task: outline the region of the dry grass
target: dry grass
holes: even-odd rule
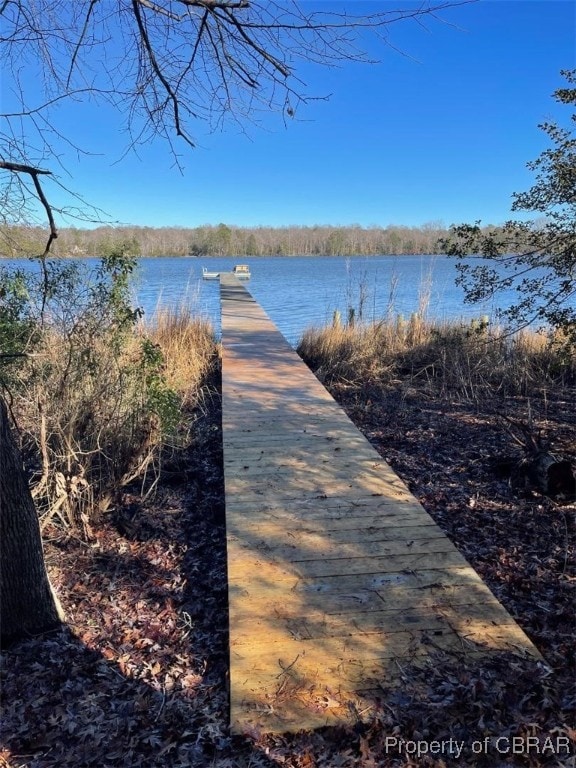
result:
[[[160,348],[164,359],[164,367],[163,376],[168,387],[181,395],[184,406],[195,406],[202,397],[203,383],[207,380],[219,354],[219,349],[214,339],[214,331],[209,320],[194,314],[183,304],[178,308],[159,306],[151,317],[141,324],[139,331]]]
[[[457,393],[469,400],[477,400],[495,393],[526,396],[550,386],[572,386],[576,378],[576,355],[574,350],[568,350],[557,337],[526,331],[512,336],[497,328],[491,328],[482,320],[469,323],[430,323],[416,313],[407,321],[401,319],[344,327],[338,326],[310,329],[305,332],[298,347],[299,353],[321,380],[370,385],[385,385],[402,380],[409,380],[451,393]]]
[[[187,443],[193,426],[190,412],[202,399],[210,372],[217,358],[217,348],[210,323],[187,312],[162,309],[156,312],[151,322],[119,331],[114,323],[108,326],[89,313],[70,326],[48,326],[42,333],[34,353],[15,370],[13,378],[13,409],[19,425],[21,444],[43,526],[56,519],[65,527],[80,530],[89,538],[91,524],[119,501],[122,488],[136,480],[142,481],[142,491],[148,493],[156,486],[165,452]]]

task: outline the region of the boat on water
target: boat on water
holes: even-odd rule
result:
[[[250,279],[251,275],[249,266],[244,264],[239,264],[234,266],[233,271],[234,276],[240,279]]]
[[[232,274],[239,279],[249,280],[251,276],[249,265],[241,264],[233,266]],[[203,279],[208,280],[218,280],[221,274],[220,272],[212,271],[205,267],[202,270]]]

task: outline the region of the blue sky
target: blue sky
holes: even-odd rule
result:
[[[76,106],[63,109],[59,115],[78,141],[95,155],[81,158],[64,145],[60,146],[61,160],[71,175],[63,180],[89,202],[104,210],[112,221],[153,226],[217,224],[256,225],[316,224],[413,225],[440,220],[447,225],[464,221],[502,222],[510,216],[511,193],[528,188],[533,177],[525,165],[548,145],[537,125],[548,118],[567,120],[566,107],[556,106],[551,93],[564,84],[559,71],[576,67],[576,4],[571,0],[484,0],[443,11],[440,20],[398,23],[387,32],[393,48],[367,40],[370,53],[382,60],[378,65],[350,64],[331,70],[308,65],[298,70],[313,94],[332,94],[328,101],[313,102],[301,108],[286,127],[280,115],[267,116],[260,126],[247,124],[245,134],[234,128],[208,135],[202,125],[194,126],[197,149],[180,144],[183,174],[176,169],[166,144],[159,140],[120,160],[127,139],[106,109]],[[386,4],[347,2],[351,10],[377,10]]]

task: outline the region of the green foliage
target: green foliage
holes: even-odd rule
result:
[[[513,329],[533,323],[558,329],[569,344],[576,344],[576,141],[573,124],[570,129],[561,127],[548,121],[540,126],[553,145],[527,166],[536,173],[535,184],[525,192],[514,194],[512,210],[539,213],[539,219],[531,221],[509,221],[499,228],[481,229],[480,222],[451,227],[451,237],[440,241],[446,253],[461,258],[471,254],[480,258],[479,264],[459,263],[459,283],[464,287],[467,302],[485,301],[501,290],[514,290],[516,298],[512,306],[500,313]],[[559,103],[576,106],[576,70],[561,72],[572,87],[557,90],[554,95]],[[571,116],[572,125],[576,120],[574,112]]]
[[[254,233],[250,233],[247,238],[245,250],[245,254],[254,256],[259,254],[260,250]]]
[[[137,323],[142,313],[130,305],[130,279],[137,263],[121,246],[110,252],[91,273],[83,263],[42,260],[39,271],[4,271],[0,278],[0,339],[1,347],[34,354],[20,355],[12,366],[9,385],[33,479],[33,493],[45,520],[57,515],[66,525],[87,527],[94,515],[108,508],[121,487],[157,466],[163,442],[176,431],[180,418],[180,400],[165,382],[164,372],[165,362],[160,348],[141,336]]]
[[[336,230],[328,236],[326,244],[326,253],[329,255],[342,255],[349,252],[345,240],[344,233],[340,230]]]
[[[0,383],[2,375],[7,376],[6,366],[17,361],[21,355],[31,347],[36,340],[35,326],[28,313],[29,287],[29,275],[21,269],[9,270],[0,267]]]
[[[177,394],[167,385],[164,375],[165,360],[160,346],[146,337],[141,343],[141,355],[140,362],[144,378],[147,395],[146,405],[148,410],[158,416],[164,434],[169,434],[175,432],[181,417],[181,402]]]
[[[124,246],[120,246],[102,258],[100,266],[97,272],[97,280],[92,293],[91,307],[95,315],[99,306],[108,323],[115,327],[116,332],[121,335],[126,331],[131,330],[136,322],[143,314],[141,309],[132,307],[130,299],[130,278],[137,266],[137,260]]]

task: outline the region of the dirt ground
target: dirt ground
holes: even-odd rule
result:
[[[532,639],[548,663],[541,666],[504,653],[483,664],[439,658],[431,669],[405,668],[402,687],[384,692],[375,717],[352,728],[331,728],[287,737],[258,733],[232,738],[228,730],[228,647],[225,536],[219,398],[215,393],[198,415],[191,447],[166,463],[164,477],[155,497],[142,503],[136,487],[125,494],[121,507],[85,541],[56,528],[47,532],[45,548],[50,575],[68,617],[68,626],[50,635],[22,642],[2,653],[2,708],[0,766],[39,768],[186,766],[233,768],[285,766],[296,768],[385,768],[389,766],[575,766],[574,678],[575,502],[569,498],[551,499],[536,491],[515,471],[523,452],[498,414],[520,419],[527,409],[522,401],[490,402],[490,408],[447,400],[400,384],[388,390],[358,391],[341,385],[333,391],[352,417],[476,569]],[[533,421],[555,452],[576,462],[576,415],[571,398],[547,398],[530,402]],[[442,744],[426,754],[416,744]],[[485,750],[473,753],[473,745],[485,739]]]

